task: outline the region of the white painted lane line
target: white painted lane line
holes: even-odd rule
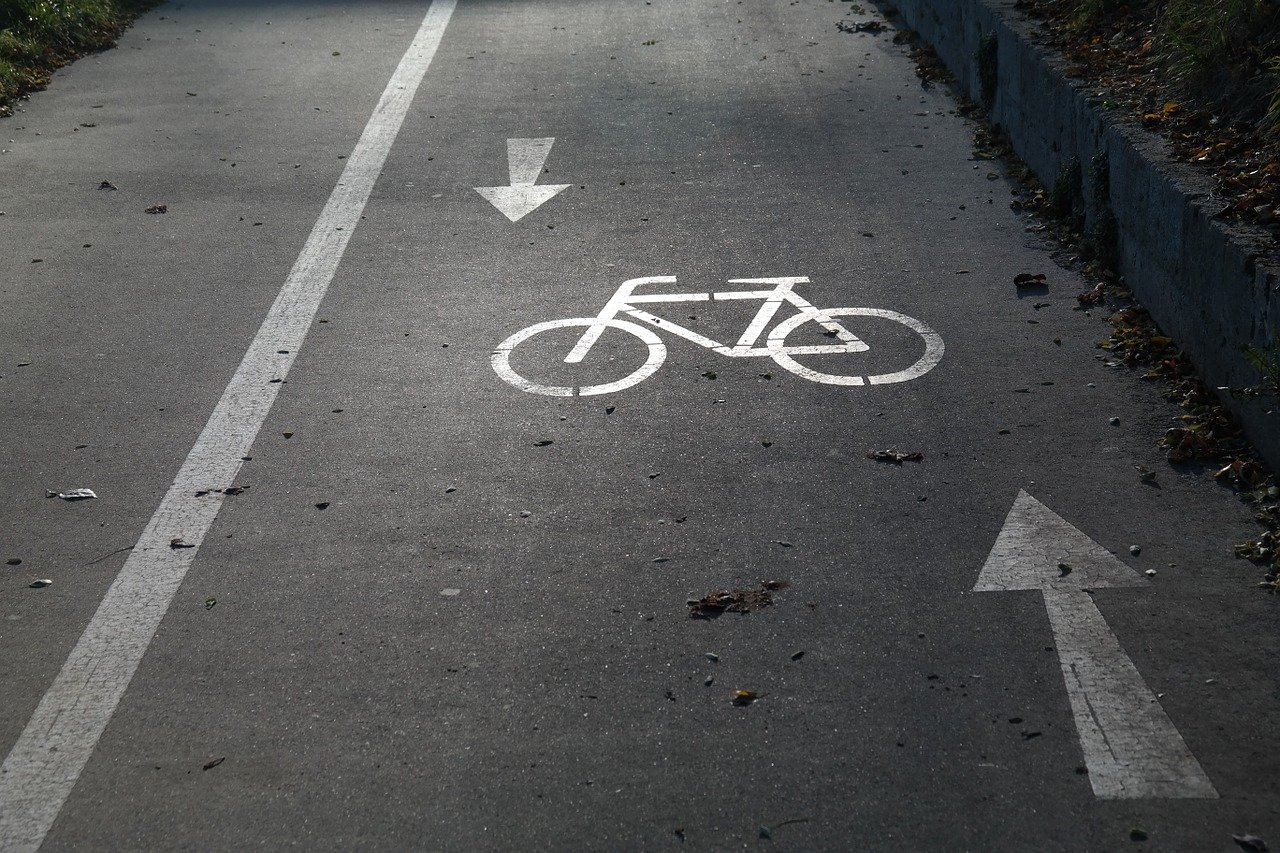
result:
[[[508,138],[509,185],[494,187],[475,187],[477,191],[512,222],[516,222],[571,185],[535,185],[555,139],[551,138]]]
[[[0,851],[34,851],[42,843],[96,745],[220,509],[221,496],[216,490],[230,487],[282,385],[271,380],[285,378],[305,338],[422,79],[435,54],[457,0],[433,0],[409,49],[395,70],[293,268],[212,415],[106,596],[0,769]],[[170,542],[179,536],[192,547],[173,548]]]
[[[1216,790],[1105,621],[1086,589],[1145,585],[1145,579],[1025,491],[1020,491],[974,588],[978,591],[1039,590],[1043,595],[1092,788],[1097,797],[1107,799],[1152,798],[1218,798]]]

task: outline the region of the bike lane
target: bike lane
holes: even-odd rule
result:
[[[316,846],[653,846],[686,838],[718,846],[771,835],[799,846],[1025,848],[1118,845],[1135,824],[1196,848],[1273,817],[1267,758],[1221,719],[1264,732],[1276,716],[1258,639],[1238,630],[1266,618],[1219,542],[1240,509],[1202,483],[1172,479],[1156,491],[1136,481],[1131,464],[1154,461],[1146,426],[1170,417],[1155,393],[1093,363],[1100,321],[1069,309],[1088,283],[1055,268],[1007,206],[1008,186],[972,166],[968,130],[943,92],[921,90],[898,47],[834,32],[830,6],[559,4],[461,3],[298,360],[239,478],[250,489],[226,502],[144,663],[51,836],[52,845],[232,847],[297,839]],[[730,359],[658,331],[670,352],[655,375],[615,395],[566,399],[527,394],[501,381],[489,365],[494,346],[531,323],[594,315],[626,278],[674,274],[670,292],[732,290],[731,277],[809,276],[801,291],[814,305],[885,308],[918,318],[942,335],[947,353],[930,373],[902,385],[850,388],[811,383],[764,359]],[[1149,589],[1101,591],[1097,603],[1223,797],[1215,801],[1098,801],[1089,787],[1043,605],[1031,593],[969,594],[1019,489],[1026,489],[1116,554],[1141,541],[1136,567],[1160,570]],[[539,181],[571,187],[513,224],[473,189],[504,183],[507,138],[556,138]],[[769,579],[789,582],[760,613],[691,621],[685,599]],[[756,306],[699,303],[653,309],[731,344]],[[912,337],[872,323],[858,370],[895,369],[917,357]],[[575,335],[518,353],[521,370],[555,374]],[[644,351],[603,339],[590,376],[633,369]],[[1010,280],[1018,271],[1049,271],[1050,295],[1018,300]],[[923,452],[924,461],[893,466],[865,458],[877,449]],[[729,702],[738,688],[762,694],[745,708]]]

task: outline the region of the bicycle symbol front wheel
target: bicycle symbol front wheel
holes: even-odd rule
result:
[[[665,359],[667,351],[665,345],[655,333],[644,327],[628,321],[616,319],[600,320],[596,318],[570,318],[539,323],[518,331],[500,344],[491,356],[491,365],[500,378],[519,389],[530,393],[562,397],[598,395],[620,391],[639,383],[657,371]],[[637,337],[648,349],[647,359],[643,365],[625,377],[614,382],[585,386],[560,386],[539,384],[522,377],[511,366],[511,353],[520,344],[538,334],[556,329],[576,327],[590,327],[599,324],[624,331]]]
[[[920,321],[906,315],[885,309],[865,308],[833,308],[795,315],[782,322],[772,330],[767,340],[767,346],[772,357],[779,366],[797,375],[818,383],[851,386],[892,384],[913,380],[927,373],[941,360],[945,348],[941,336]],[[786,346],[785,341],[788,335],[807,322],[818,322],[844,316],[876,317],[902,324],[924,339],[925,347],[923,355],[907,368],[892,372],[869,375],[845,375],[822,373],[799,363],[793,356],[805,354],[835,355],[844,352],[857,353],[868,349],[862,342],[812,346]]]

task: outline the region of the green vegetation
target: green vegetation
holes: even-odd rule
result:
[[[0,0],[0,114],[7,114],[16,98],[46,84],[52,70],[83,54],[111,46],[123,28],[144,10],[157,4],[158,0]]]
[[[1230,119],[1259,123],[1280,132],[1280,5],[1272,0],[1069,0],[1076,7],[1068,22],[1077,35],[1104,33],[1126,22],[1154,22],[1148,44],[1151,57],[1162,67],[1187,99],[1214,108]]]
[[[1213,98],[1223,101],[1229,115],[1262,117],[1273,126],[1277,118],[1273,103],[1280,94],[1280,76],[1277,72],[1277,61],[1280,57],[1280,7],[1270,0],[1169,0],[1161,16],[1157,32],[1160,40],[1158,48],[1174,77],[1193,97],[1203,100]]]
[[[1261,385],[1243,389],[1241,393],[1245,396],[1264,396],[1280,399],[1280,335],[1277,335],[1273,350],[1269,351],[1261,347],[1250,346],[1244,349],[1245,356],[1258,370],[1262,377]]]
[[[985,35],[980,41],[977,49],[976,63],[979,80],[981,97],[984,104],[989,107],[993,104],[999,77],[998,70],[998,37],[993,33]]]

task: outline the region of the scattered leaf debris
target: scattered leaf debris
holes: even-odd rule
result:
[[[1255,449],[1250,446],[1231,412],[1224,406],[1219,394],[1280,400],[1280,372],[1268,371],[1269,361],[1257,364],[1264,376],[1261,387],[1210,389],[1200,380],[1189,357],[1155,323],[1117,274],[1087,244],[1087,236],[1054,204],[1053,193],[1038,182],[1030,168],[1016,157],[1006,133],[990,123],[979,105],[967,100],[959,112],[979,119],[974,142],[979,151],[1004,160],[1020,187],[1009,207],[1028,215],[1027,231],[1057,243],[1055,259],[1066,268],[1076,270],[1096,281],[1091,289],[1077,296],[1080,310],[1108,309],[1113,312],[1108,318],[1112,328],[1109,337],[1099,342],[1099,360],[1112,369],[1128,368],[1144,379],[1162,383],[1164,396],[1185,411],[1157,442],[1173,465],[1210,461],[1218,464],[1218,482],[1236,491],[1240,499],[1254,509],[1254,517],[1264,529],[1256,536],[1235,546],[1235,556],[1264,565],[1266,574],[1258,586],[1270,593],[1280,594],[1280,491],[1274,473],[1264,468]],[[1019,0],[1020,7],[1035,14],[1052,6],[1070,16],[1079,12],[1074,0]],[[1087,49],[1112,50],[1107,42],[1094,40]],[[1276,167],[1276,188],[1280,192],[1280,167]]]
[[[905,45],[913,62],[917,76],[925,89],[935,83],[948,83],[954,79],[952,74],[930,46],[923,42],[918,33],[913,30],[899,30],[893,37],[894,44]]]
[[[1129,116],[1167,144],[1170,157],[1199,170],[1213,181],[1213,215],[1264,229],[1271,238],[1268,254],[1275,258],[1280,247],[1280,181],[1272,79],[1278,35],[1275,6],[1270,3],[1082,3],[1077,0],[1018,0],[1017,7],[1043,23],[1037,38],[1063,53],[1066,74],[1085,83],[1104,104]],[[1236,9],[1239,19],[1231,23],[1215,22],[1214,10]],[[1181,73],[1169,73],[1171,67],[1183,69]]]
[[[153,205],[145,209],[144,213],[154,215],[167,213],[167,204],[156,204],[158,205]]]
[[[206,771],[216,767],[225,761],[225,756],[222,756],[207,762],[203,765],[202,770]]]
[[[756,691],[740,689],[733,691],[731,702],[734,706],[747,706],[752,704],[760,698],[761,694]]]

